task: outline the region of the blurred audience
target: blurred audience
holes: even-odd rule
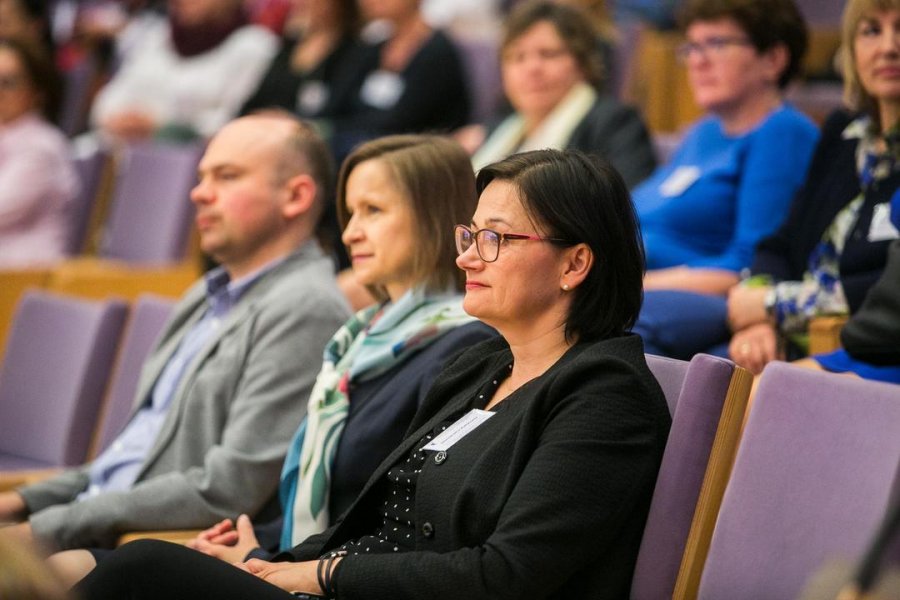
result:
[[[807,42],[807,29],[793,0],[691,0],[682,15],[687,40],[678,52],[688,68],[689,80],[697,103],[709,113],[690,129],[670,160],[634,191],[634,203],[640,219],[647,258],[644,305],[635,330],[644,337],[648,351],[686,358],[695,352],[696,335],[683,306],[686,301],[718,303],[751,262],[756,243],[783,223],[792,198],[802,183],[819,133],[814,123],[784,101],[782,91],[799,70]],[[676,324],[689,322],[686,332]],[[710,316],[701,309],[701,319]]]
[[[115,139],[134,140],[155,136],[179,139],[210,136],[236,113],[258,84],[277,47],[277,38],[261,26],[249,25],[240,0],[168,0],[168,19],[158,18],[150,25],[128,53],[123,63],[112,79],[95,98],[91,117],[94,124]]]
[[[360,24],[360,16],[355,0],[292,0],[287,30],[280,50],[271,63],[259,86],[242,108],[242,114],[269,107],[279,107],[289,110],[302,117],[312,119],[334,117],[343,93],[349,92],[350,82],[340,76],[348,67],[348,59],[358,44],[357,37]]]
[[[79,191],[79,181],[71,160],[69,142],[53,124],[59,101],[58,79],[49,59],[31,44],[18,39],[0,39],[0,266],[6,268],[51,263],[64,257],[68,241],[71,204]]]
[[[692,126],[670,160],[634,191],[634,201],[641,223],[647,257],[646,290],[683,289],[720,295],[738,281],[738,273],[749,265],[756,242],[782,224],[792,197],[803,181],[818,134],[815,124],[784,101],[783,89],[798,72],[808,39],[805,23],[792,0],[692,0],[683,15],[687,40],[678,53],[686,65],[695,101],[710,114]]]
[[[35,49],[43,53],[45,59],[54,61],[54,44],[47,7],[47,0],[0,0],[0,38],[15,38],[31,45]]]
[[[393,133],[451,131],[469,122],[470,95],[467,85],[467,78],[459,52],[449,37],[441,30],[428,25],[420,10],[420,0],[359,0],[363,15],[370,23],[366,36],[369,40],[352,59],[357,68],[351,77],[354,84],[345,106],[341,107],[342,117],[332,122],[332,139],[336,157],[341,160],[358,142]]]
[[[586,14],[574,7],[541,0],[519,4],[506,20],[501,47],[501,60],[504,91],[513,111],[488,132],[483,126],[467,127],[457,133],[457,137],[470,149],[476,148],[472,163],[478,168],[517,152],[544,148],[577,149],[603,156],[619,170],[630,188],[652,173],[655,161],[648,133],[636,110],[621,104],[611,96],[598,91],[604,77],[598,45],[598,35]]]
[[[822,314],[848,314],[856,311],[884,268],[888,244],[899,235],[890,222],[890,202],[900,184],[900,171],[896,159],[900,150],[895,134],[900,114],[900,89],[889,74],[895,63],[900,70],[900,39],[896,39],[890,19],[900,17],[900,2],[893,0],[888,11],[880,0],[851,0],[845,11],[843,27],[844,44],[852,50],[846,54],[846,100],[858,113],[837,112],[826,121],[804,185],[794,200],[787,220],[775,233],[758,243],[749,277],[729,291],[728,299],[686,293],[674,295],[674,308],[654,329],[647,325],[640,333],[647,335],[648,351],[684,356],[697,351],[727,352],[737,363],[758,374],[771,359],[795,359],[806,354],[806,329],[809,318]],[[654,303],[654,295],[647,294],[648,303]]]
[[[761,276],[731,291],[727,312],[733,333],[728,353],[737,362],[758,374],[767,362],[777,358],[794,358],[805,354],[805,334],[808,318],[822,314],[850,314],[859,309],[870,288],[882,274],[891,241],[900,235],[891,221],[891,208],[900,187],[900,140],[897,133],[900,122],[900,85],[893,73],[900,70],[900,0],[849,0],[841,23],[845,49],[845,98],[849,106],[859,111],[854,117],[838,113],[825,124],[822,141],[803,194],[796,199],[790,217],[776,235],[760,244],[753,271]],[[787,345],[779,344],[780,335],[787,336]]]

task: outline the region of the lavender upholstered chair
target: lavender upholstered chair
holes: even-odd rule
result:
[[[830,559],[855,559],[862,554],[884,514],[900,458],[900,386],[803,369],[784,363],[771,363],[764,372],[747,423],[721,509],[699,589],[699,599],[775,600],[796,598],[808,577]]]
[[[103,394],[127,312],[126,304],[120,300],[88,301],[33,291],[24,296],[18,307],[0,373],[0,470],[9,471],[37,469],[80,464],[85,460]]]
[[[202,149],[200,145],[177,145],[153,143],[141,143],[127,147],[119,158],[118,174],[101,252],[103,257],[139,263],[170,263],[185,259],[194,210],[188,195],[196,180],[196,171]]]
[[[470,119],[473,123],[483,123],[493,118],[502,98],[502,87],[497,42],[489,39],[469,39],[462,36],[454,36],[454,42],[459,50],[468,79],[468,85],[472,99],[472,103]]]
[[[721,497],[737,444],[752,377],[729,360],[699,353],[689,362],[649,355],[648,364],[662,387],[672,415],[672,425],[663,457],[633,578],[631,597],[636,600],[665,599],[683,596],[683,589],[696,585]]]
[[[103,451],[123,429],[129,418],[133,404],[139,378],[144,362],[159,337],[175,303],[173,300],[151,295],[142,295],[133,306],[120,346],[119,354],[111,377],[97,439],[96,455]]]
[[[72,204],[69,223],[70,227],[67,243],[67,254],[74,255],[80,253],[84,246],[96,197],[100,185],[103,167],[108,157],[106,152],[96,147],[74,157],[75,168],[82,188]]]

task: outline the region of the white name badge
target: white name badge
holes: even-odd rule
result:
[[[296,105],[302,114],[314,115],[321,111],[330,96],[329,88],[324,82],[317,80],[312,80],[305,83],[298,89]]]
[[[660,185],[659,190],[662,195],[668,197],[680,196],[686,190],[695,182],[699,179],[701,172],[698,166],[682,166],[675,169],[669,177]]]
[[[868,241],[875,242],[896,239],[900,236],[900,231],[890,222],[890,204],[886,202],[874,206],[873,214],[868,235]]]
[[[402,95],[405,89],[405,84],[402,78],[397,74],[389,71],[378,70],[371,73],[364,82],[361,89],[361,97],[365,103],[376,108],[384,110],[393,107]]]
[[[450,426],[421,449],[423,450],[438,451],[445,451],[451,447],[457,442],[497,413],[478,409],[473,409]]]

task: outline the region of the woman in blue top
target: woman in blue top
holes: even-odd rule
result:
[[[785,217],[791,199],[801,184],[818,134],[814,123],[783,101],[783,89],[798,71],[808,41],[805,25],[792,0],[694,0],[686,6],[682,17],[687,41],[678,52],[686,66],[696,102],[710,114],[692,127],[668,164],[660,168],[634,191],[633,198],[640,221],[647,256],[646,301],[635,330],[643,335],[649,351],[664,353],[655,338],[668,332],[668,312],[678,311],[683,293],[721,295],[738,281],[741,270],[748,267],[757,241],[775,230]],[[678,349],[667,349],[669,354],[679,354]]]

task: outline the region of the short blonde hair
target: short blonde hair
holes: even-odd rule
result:
[[[877,101],[864,89],[860,80],[856,66],[855,45],[856,34],[860,21],[876,12],[891,10],[900,10],[900,0],[848,0],[842,18],[842,56],[844,88],[844,100],[848,107],[854,110],[867,112],[878,123],[879,115],[877,108]]]
[[[337,184],[337,209],[341,228],[346,227],[350,217],[346,201],[346,184],[351,172],[362,162],[377,159],[386,165],[395,183],[409,203],[418,232],[417,252],[413,259],[413,276],[418,283],[433,291],[452,289],[462,291],[465,277],[455,264],[454,224],[468,223],[475,210],[477,202],[474,172],[468,155],[456,142],[448,138],[434,135],[394,135],[380,138],[360,145],[346,158],[339,172]],[[372,287],[371,291],[380,301],[387,298],[386,290]]]

